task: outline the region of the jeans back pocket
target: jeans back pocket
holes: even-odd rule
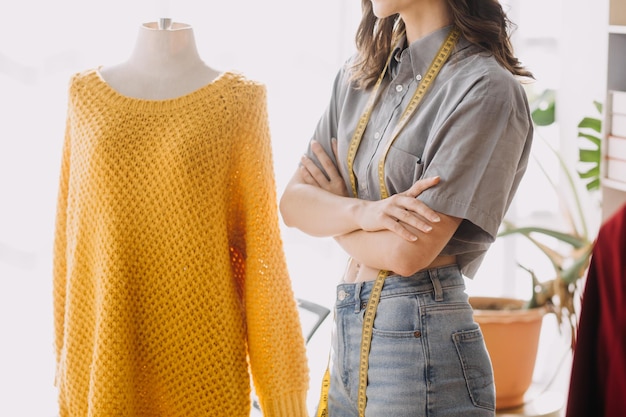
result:
[[[480,329],[474,329],[457,332],[453,334],[453,338],[459,358],[461,362],[468,391],[472,401],[475,406],[491,410],[495,410],[495,389],[492,365],[487,351],[482,333]]]

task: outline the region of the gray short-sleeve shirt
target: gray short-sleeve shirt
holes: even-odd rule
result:
[[[456,255],[464,276],[473,277],[496,234],[526,169],[533,135],[533,127],[525,92],[520,82],[485,51],[461,38],[409,121],[394,141],[385,158],[385,183],[390,195],[406,190],[419,179],[438,175],[442,178],[438,185],[425,191],[417,198],[436,211],[464,219],[452,238],[442,251],[441,255]],[[446,27],[410,44],[407,48],[396,48],[356,155],[353,166],[359,198],[374,200],[381,198],[378,176],[378,163],[401,115],[451,27]],[[371,91],[356,89],[349,79],[349,60],[337,73],[329,105],[319,121],[313,136],[331,156],[331,137],[338,140],[339,169],[347,185],[351,189],[347,163],[348,146]],[[307,155],[317,161],[308,146]]]

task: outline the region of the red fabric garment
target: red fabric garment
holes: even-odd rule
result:
[[[595,243],[583,294],[577,341],[574,353],[567,406],[566,417],[606,417],[626,416],[626,205],[624,205],[601,226]]]

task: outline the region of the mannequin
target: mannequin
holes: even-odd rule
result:
[[[90,68],[72,75],[68,88],[68,105],[59,186],[53,265],[55,350],[56,360],[55,385],[58,389],[59,417],[93,416],[156,417],[203,417],[208,416],[251,417],[251,381],[264,417],[307,417],[308,370],[306,347],[280,235],[265,85],[234,70],[219,73],[204,64],[196,51],[193,33],[188,24],[143,24],[129,60],[108,68]]]
[[[152,100],[161,100],[179,97],[190,93],[212,82],[220,73],[206,65],[198,54],[192,27],[188,24],[178,23],[171,23],[171,19],[162,19],[158,22],[145,23],[140,27],[134,49],[127,61],[113,66],[100,68],[100,75],[114,90],[123,95],[134,98]]]

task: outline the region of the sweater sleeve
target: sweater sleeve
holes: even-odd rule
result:
[[[52,268],[53,288],[53,309],[55,340],[55,350],[57,363],[59,362],[63,345],[64,319],[65,312],[66,284],[66,274],[67,270],[66,257],[67,235],[67,209],[70,156],[70,115],[71,109],[68,105],[64,141],[63,143],[57,199],[57,206],[53,247],[53,263]]]
[[[243,223],[240,227],[243,235],[244,276],[239,279],[242,289],[247,325],[248,351],[255,390],[265,417],[298,417],[307,415],[306,394],[308,387],[308,369],[305,346],[296,302],[287,268],[279,227],[276,191],[269,126],[266,104],[266,92],[264,86],[254,84],[244,95],[241,112],[241,130],[237,139],[236,164],[239,177],[240,218]]]

